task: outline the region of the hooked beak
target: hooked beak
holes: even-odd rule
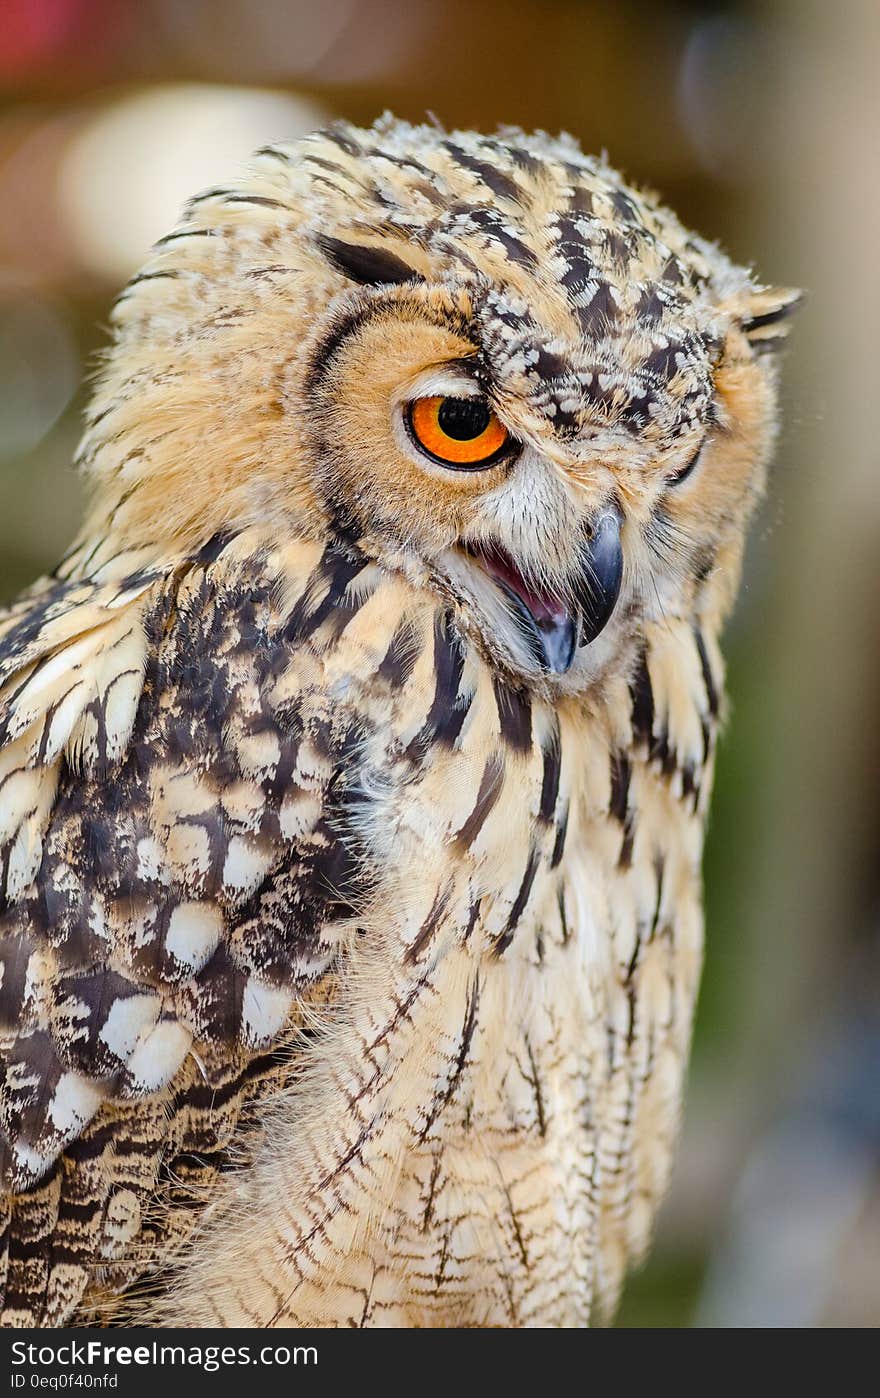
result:
[[[572,665],[577,649],[594,641],[608,623],[619,596],[623,569],[620,514],[610,507],[597,518],[589,538],[580,551],[578,576],[573,589],[575,606],[528,583],[511,557],[497,545],[466,545],[467,552],[476,559],[504,592],[519,622],[523,636],[540,668],[554,674],[564,674]]]
[[[594,525],[592,535],[582,549],[580,575],[577,597],[581,623],[579,645],[588,645],[600,634],[610,620],[620,592],[623,569],[623,554],[621,540],[621,518],[617,509],[612,507],[600,515]]]

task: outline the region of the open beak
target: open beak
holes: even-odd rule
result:
[[[519,622],[524,638],[540,667],[554,674],[562,674],[571,667],[578,647],[590,644],[607,625],[619,596],[623,567],[619,512],[609,508],[599,516],[580,553],[578,575],[572,587],[574,605],[527,582],[511,556],[497,544],[467,545],[467,552],[483,567],[505,594]]]

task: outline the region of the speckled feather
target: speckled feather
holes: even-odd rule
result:
[[[724,685],[718,636],[738,581],[745,523],[760,492],[775,419],[773,357],[794,294],[766,289],[568,139],[444,132],[384,120],[368,132],[340,125],[296,145],[266,149],[240,183],[199,196],[117,303],[113,346],[88,421],[80,461],[95,483],[95,505],[70,557],[0,618],[0,1119],[5,1225],[0,1252],[5,1324],[63,1324],[72,1318],[198,1324],[585,1324],[612,1311],[628,1260],[643,1252],[670,1167],[701,954],[700,855]],[[623,517],[624,586],[611,622],[561,678],[540,672],[462,562],[456,541],[495,537],[564,597],[585,523],[610,498]],[[446,363],[469,372],[524,447],[522,461],[466,483],[422,476],[388,426],[389,393]]]

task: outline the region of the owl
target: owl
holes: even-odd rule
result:
[[[0,1162],[4,1185],[0,1273],[6,1326],[82,1323],[235,1326],[582,1326],[611,1316],[628,1263],[643,1254],[671,1166],[701,957],[701,849],[724,691],[719,635],[737,589],[744,539],[775,437],[777,354],[797,294],[764,286],[569,138],[504,128],[492,137],[384,119],[368,130],[340,123],[299,142],[262,149],[240,179],[197,196],[121,295],[78,461],[93,488],[86,523],[62,564],[0,615]]]

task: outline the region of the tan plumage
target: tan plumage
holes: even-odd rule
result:
[[[611,1313],[627,1261],[643,1252],[669,1170],[701,953],[700,858],[722,689],[718,634],[737,587],[746,521],[760,492],[775,421],[773,349],[794,295],[764,288],[570,141],[506,131],[489,138],[383,121],[368,132],[340,125],[299,144],[262,151],[240,183],[196,198],[114,311],[115,338],[89,417],[80,459],[95,483],[94,507],[71,556],[0,619],[0,908],[5,1324],[59,1324],[71,1318],[197,1324],[577,1325]],[[506,446],[484,469],[454,469],[426,456],[412,430],[412,402],[428,397],[494,416]]]

